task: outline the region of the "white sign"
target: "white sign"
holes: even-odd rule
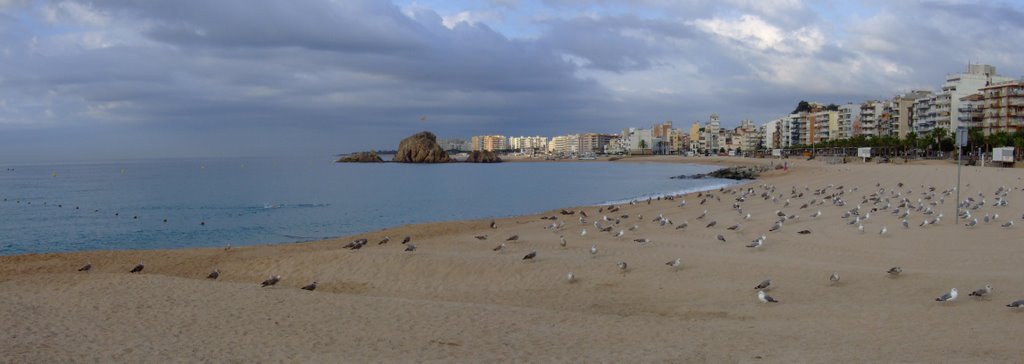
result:
[[[992,157],[992,161],[999,162],[1014,162],[1014,147],[1003,147],[1001,148],[993,148]]]
[[[779,157],[781,157],[781,149],[773,149],[772,152],[772,156]]]
[[[869,147],[865,147],[863,148],[858,148],[858,152],[857,156],[863,158],[870,158],[871,156],[871,148]]]

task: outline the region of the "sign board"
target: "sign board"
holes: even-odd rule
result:
[[[781,154],[781,149],[773,149],[772,152],[772,156],[779,157],[781,157],[782,153]]]
[[[862,148],[858,148],[858,152],[857,156],[863,158],[870,158],[871,156],[871,148],[869,147],[864,147]]]
[[[958,127],[956,131],[955,140],[956,146],[961,147],[968,145],[968,129],[964,127]]]
[[[997,162],[1014,162],[1014,147],[1003,147],[1001,148],[993,148],[992,157],[992,161]]]

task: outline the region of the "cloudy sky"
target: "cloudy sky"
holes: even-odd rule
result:
[[[153,1],[131,0],[56,1],[0,0],[0,162],[155,157],[325,155],[367,149],[394,148],[401,137],[427,128],[442,136],[468,136],[476,134],[551,135],[574,132],[615,132],[629,126],[646,126],[668,119],[683,127],[716,112],[729,127],[748,117],[760,123],[790,111],[800,99],[841,103],[888,96],[913,89],[938,89],[946,74],[962,70],[968,62],[993,63],[1004,76],[1024,76],[1020,35],[1024,33],[1024,7],[1020,3],[939,1],[663,0],[334,0],[197,0]]]

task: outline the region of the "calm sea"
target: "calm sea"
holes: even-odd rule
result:
[[[212,160],[157,160],[53,165],[0,165],[0,255],[91,250],[200,247],[305,241],[355,234],[404,224],[520,215],[571,206],[600,204],[694,190],[716,188],[733,183],[726,180],[675,180],[669,176],[713,171],[716,167],[680,164],[607,163],[603,162],[412,165],[398,164],[336,164],[323,160],[299,159],[220,159]]]

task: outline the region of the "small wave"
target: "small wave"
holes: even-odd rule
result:
[[[648,199],[657,199],[661,197],[680,195],[698,192],[714,190],[742,183],[745,183],[742,181],[735,181],[737,182],[722,183],[693,187],[675,191],[644,194],[631,198],[607,201],[597,204],[597,206],[603,206],[627,204],[632,201],[644,201]]]
[[[314,208],[325,207],[330,206],[330,204],[320,203],[315,203],[293,204],[283,204],[263,203],[263,209],[268,209],[291,208]]]

